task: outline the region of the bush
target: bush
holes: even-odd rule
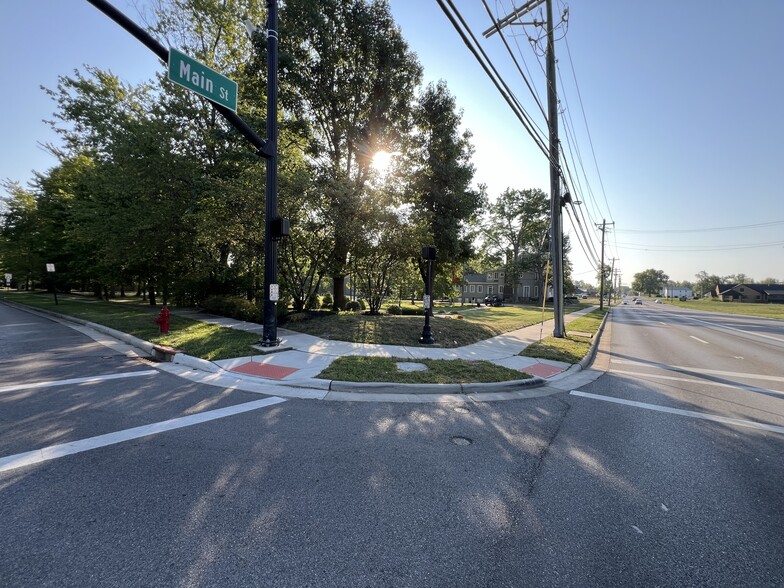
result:
[[[367,306],[366,302],[362,299],[358,299],[357,301],[359,305],[359,309],[363,311],[367,310]]]
[[[390,305],[387,309],[387,313],[391,315],[400,315],[402,314],[400,306],[396,305]]]
[[[362,310],[361,306],[359,302],[360,301],[348,301],[345,305],[344,310],[350,312],[356,312]]]
[[[404,315],[416,315],[423,316],[424,314],[424,310],[420,308],[402,307],[401,310],[401,314]]]
[[[256,304],[242,297],[226,296],[211,296],[202,303],[202,308],[211,313],[244,321],[257,322],[261,319],[263,314]]]
[[[309,313],[305,312],[294,312],[286,317],[287,322],[295,323],[300,322],[307,320],[311,318]]]
[[[318,310],[321,306],[321,301],[320,297],[316,294],[312,294],[307,300],[304,306],[305,310]]]
[[[287,317],[289,312],[290,298],[284,297],[276,302],[276,316],[278,321],[284,321]]]
[[[321,304],[321,308],[331,308],[333,304],[333,299],[331,293],[327,293],[323,295]]]

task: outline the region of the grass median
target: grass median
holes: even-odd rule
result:
[[[574,364],[578,363],[589,353],[593,337],[597,332],[608,309],[596,309],[569,323],[566,335],[562,338],[548,337],[525,348],[519,355],[553,360]],[[585,333],[591,336],[584,336],[577,333]]]
[[[727,314],[751,316],[761,318],[766,318],[784,320],[784,304],[727,302],[723,302],[711,299],[691,300],[683,301],[661,298],[662,302],[675,306],[688,309]]]
[[[498,366],[487,361],[461,360],[446,360],[426,359],[410,360],[395,358],[355,356],[345,356],[337,359],[316,377],[332,380],[355,382],[384,382],[414,384],[439,384],[493,382],[528,379],[530,375],[516,370]],[[401,363],[420,363],[426,366],[428,370],[416,371],[404,371],[397,366]]]

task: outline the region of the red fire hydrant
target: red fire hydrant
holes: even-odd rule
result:
[[[163,307],[158,317],[154,318],[154,322],[160,326],[160,332],[163,334],[169,334],[170,316],[169,311],[167,307]]]

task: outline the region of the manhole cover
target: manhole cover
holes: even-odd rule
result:
[[[464,414],[469,413],[470,413],[470,410],[462,406],[456,406],[452,409],[456,412]]]
[[[460,446],[466,446],[471,444],[474,442],[470,439],[465,437],[459,436],[454,436],[449,440],[454,444]]]

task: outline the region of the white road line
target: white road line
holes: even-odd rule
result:
[[[690,320],[696,322],[708,325],[712,327],[734,331],[755,337],[759,337],[768,339],[779,342],[784,343],[784,339],[779,338],[764,334],[740,329],[737,328],[698,319],[691,317],[686,317],[686,320]]]
[[[143,371],[128,372],[122,373],[61,380],[34,382],[0,387],[0,393],[21,390],[41,388],[66,385],[98,382],[108,380],[129,378],[143,376],[155,375],[159,373],[158,370],[141,370]]]
[[[642,372],[637,372],[621,370],[612,370],[610,373],[666,380],[675,381],[720,387],[739,389],[752,392],[769,393],[777,395],[784,395],[784,391],[775,390],[748,385],[739,383],[735,384],[730,384],[705,380],[678,377]]]
[[[695,340],[704,344],[708,345],[711,344],[704,340],[692,335],[690,335],[690,338],[695,339]]]
[[[93,437],[68,443],[55,445],[36,450],[0,458],[0,472],[3,472],[86,451],[122,442],[198,424],[274,405],[287,400],[277,397],[270,397],[264,399],[182,417]]]
[[[570,394],[577,396],[631,406],[693,418],[758,429],[784,434],[784,427],[751,421],[737,419],[693,411],[684,410],[634,401],[605,396],[579,391],[571,391]]]
[[[694,367],[682,366],[673,366],[634,360],[616,359],[612,359],[612,363],[643,366],[658,369],[687,371],[709,375],[715,375],[772,381],[779,382],[784,382],[784,377],[780,376],[772,376],[742,372],[706,369]]]

